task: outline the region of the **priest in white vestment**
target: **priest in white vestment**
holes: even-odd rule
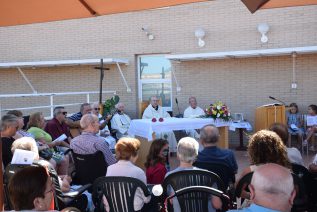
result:
[[[156,96],[152,96],[154,97],[151,97],[151,101],[149,105],[144,111],[142,118],[143,119],[151,119],[156,118],[158,122],[159,120],[159,118],[170,118],[170,114],[165,111],[164,111],[162,107],[158,104],[159,100]],[[156,138],[162,138],[168,140],[169,144],[169,148],[170,152],[176,152],[177,148],[177,142],[174,134],[173,131],[168,131],[170,132],[156,133]]]
[[[183,118],[196,118],[200,116],[205,115],[205,113],[203,109],[198,106],[197,105],[197,101],[195,97],[190,97],[189,100],[189,107],[185,109]],[[193,130],[186,130],[186,133],[191,137],[196,138],[194,139],[199,140],[200,136],[195,129],[191,129]]]
[[[125,107],[123,103],[118,103],[116,106],[117,112],[118,113],[114,114],[111,120],[111,128],[117,130],[116,136],[118,140],[119,139],[122,137],[124,137],[128,136],[128,131],[130,124],[131,120],[129,116],[124,113],[124,111]]]

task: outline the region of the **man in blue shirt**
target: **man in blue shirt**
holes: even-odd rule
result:
[[[293,179],[290,170],[277,164],[268,163],[258,167],[254,172],[251,182],[249,186],[250,194],[250,198],[253,203],[247,208],[239,210],[232,210],[228,212],[279,212],[277,211],[287,212],[291,211],[291,210],[296,193],[294,186]]]
[[[197,161],[200,162],[218,162],[227,164],[232,170],[235,173],[237,173],[238,168],[236,160],[234,155],[232,151],[228,149],[222,149],[217,147],[220,135],[219,136],[219,131],[217,127],[213,125],[205,125],[200,131],[200,141],[202,145],[205,148],[198,154]]]

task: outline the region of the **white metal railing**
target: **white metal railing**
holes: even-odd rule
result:
[[[93,94],[99,94],[99,91],[88,91],[86,92],[74,92],[54,93],[42,93],[22,94],[4,94],[0,95],[0,117],[2,116],[1,112],[12,110],[28,110],[46,108],[50,108],[50,115],[51,119],[53,117],[53,113],[54,107],[61,106],[69,106],[80,105],[84,102],[78,103],[58,104],[54,104],[54,96],[78,95],[86,95],[86,102],[90,104],[90,95]],[[44,97],[42,96],[46,96],[48,97],[50,101],[50,105],[35,106],[29,107],[24,107],[6,108],[2,108],[1,101],[1,100],[5,98],[30,97]],[[101,93],[106,94],[116,94],[116,91],[104,91]]]

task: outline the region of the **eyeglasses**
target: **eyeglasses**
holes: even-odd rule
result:
[[[63,115],[67,115],[67,112],[62,112]]]
[[[100,108],[94,108],[94,110],[99,111],[102,109]]]

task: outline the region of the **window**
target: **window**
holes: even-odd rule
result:
[[[172,110],[172,97],[171,66],[171,62],[162,55],[145,55],[138,57],[138,68],[139,94],[139,98],[142,102],[149,101],[150,97],[156,95],[161,100],[161,104],[164,109],[168,111]]]

